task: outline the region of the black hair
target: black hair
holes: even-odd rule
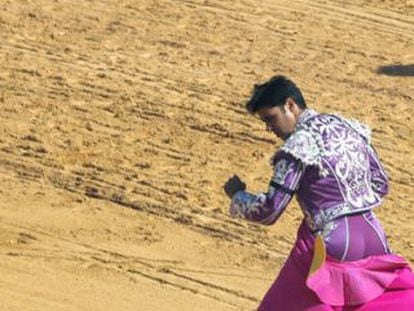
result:
[[[276,75],[278,76],[273,76],[270,80],[262,84],[256,85],[254,87],[252,95],[250,99],[246,104],[246,108],[250,113],[254,114],[260,109],[266,107],[272,107],[281,106],[285,104],[288,97],[292,98],[301,109],[308,108],[301,92],[294,82],[281,75]]]

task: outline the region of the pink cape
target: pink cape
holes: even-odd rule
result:
[[[304,222],[299,229],[296,242],[289,256],[278,277],[266,294],[259,307],[259,311],[296,311],[309,310],[313,311],[332,310],[355,310],[366,311],[389,310],[408,311],[414,310],[414,275],[404,258],[394,254],[368,257],[361,260],[350,262],[340,262],[328,257],[324,264],[306,280],[313,255],[314,238]]]

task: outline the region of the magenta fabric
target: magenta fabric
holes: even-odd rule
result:
[[[414,276],[404,258],[396,255],[385,255],[371,256],[364,259],[351,262],[340,262],[329,258],[321,268],[307,280],[306,280],[313,254],[314,238],[306,224],[302,223],[299,229],[296,242],[285,264],[282,268],[276,280],[264,297],[259,307],[258,311],[274,311],[283,310],[292,311],[359,310],[365,311],[382,310],[395,310],[402,311],[414,310]]]
[[[306,283],[308,287],[315,292],[320,300],[326,304],[334,306],[354,306],[366,303],[380,296],[394,281],[399,275],[403,269],[407,268],[407,264],[402,257],[395,255],[382,255],[378,256],[371,256],[360,260],[349,262],[338,262],[329,257],[322,267],[309,278]]]
[[[401,311],[410,311],[414,310],[414,280],[412,271],[408,268],[401,271],[398,277],[387,289],[381,296],[370,302],[365,305],[358,308],[355,310],[362,311],[395,311],[393,310]]]

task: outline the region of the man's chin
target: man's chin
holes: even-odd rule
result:
[[[285,141],[292,135],[290,134],[275,134],[278,138],[284,141]]]
[[[275,131],[273,131],[273,133],[277,138],[282,140],[284,141],[288,139],[291,134],[290,133],[288,134],[279,133]]]

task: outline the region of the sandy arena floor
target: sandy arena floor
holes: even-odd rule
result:
[[[374,142],[391,177],[391,193],[378,212],[394,249],[414,263],[414,1],[382,0],[327,1],[321,0],[160,0],[8,0],[0,1],[0,310],[254,310],[277,274],[292,245],[301,216],[297,203],[292,203],[277,224],[271,227],[260,227],[231,219],[227,214],[228,203],[221,186],[235,172],[246,180],[251,191],[265,190],[271,173],[267,160],[281,144],[257,120],[245,112],[244,105],[253,84],[280,73],[288,75],[302,88],[310,106],[322,112],[338,112],[365,122],[373,128]]]

